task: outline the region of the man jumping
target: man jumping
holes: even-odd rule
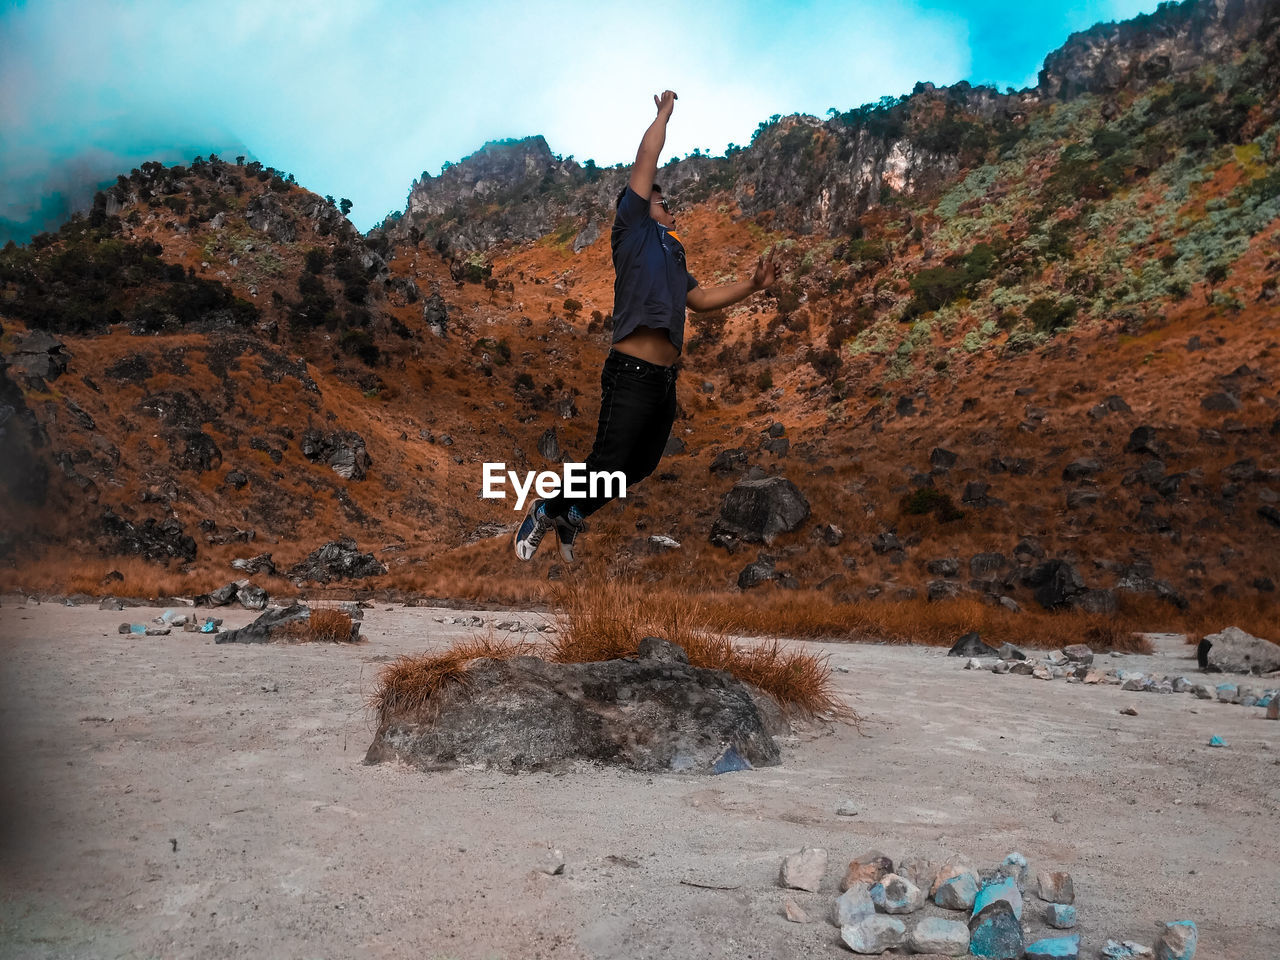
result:
[[[601,375],[602,398],[596,438],[586,461],[586,471],[622,471],[629,488],[652,473],[660,461],[675,418],[677,366],[683,347],[686,306],[698,312],[714,311],[740,301],[775,282],[775,263],[760,256],[751,279],[708,289],[702,288],[687,270],[685,254],[668,201],[654,180],[676,94],[669,90],[654,98],[658,113],[642,138],[627,186],[618,197],[611,241],[615,278],[612,345]],[[547,531],[554,529],[563,561],[573,562],[575,537],[586,529],[584,519],[601,508],[612,496],[566,498],[562,493],[551,499],[534,499],[514,536],[515,553],[521,560],[531,560]]]

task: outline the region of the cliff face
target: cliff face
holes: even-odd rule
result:
[[[1038,92],[1047,99],[1065,99],[1085,93],[1106,93],[1125,87],[1136,88],[1190,72],[1210,60],[1221,58],[1246,46],[1253,38],[1272,32],[1280,15],[1280,5],[1273,0],[1187,0],[1181,3],[1165,3],[1154,13],[1118,23],[1098,24],[1085,31],[1071,35],[1062,47],[1048,55],[1038,77]]]

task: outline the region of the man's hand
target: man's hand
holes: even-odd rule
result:
[[[776,278],[776,268],[773,253],[771,249],[767,258],[763,253],[758,260],[752,280],[752,286],[755,291],[766,289],[774,283]]]
[[[667,90],[660,95],[654,95],[654,102],[657,109],[657,116],[645,132],[638,150],[636,160],[630,175],[629,184],[633,191],[647,201],[650,197],[653,182],[656,176],[658,160],[665,142],[667,124],[672,112],[676,95],[673,91]]]

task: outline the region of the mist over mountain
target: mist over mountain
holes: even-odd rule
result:
[[[232,137],[220,136],[175,142],[169,137],[158,139],[141,131],[130,133],[117,130],[117,136],[108,146],[86,146],[69,156],[58,156],[52,148],[45,149],[36,144],[28,144],[21,157],[6,169],[0,189],[0,245],[10,242],[25,243],[38,233],[57,229],[76,213],[87,213],[91,208],[94,194],[115,182],[117,176],[149,160],[169,165],[184,163],[193,156],[217,153],[231,157],[243,155],[255,160],[251,151]]]

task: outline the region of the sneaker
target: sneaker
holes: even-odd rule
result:
[[[554,518],[554,525],[559,545],[559,551],[562,558],[567,564],[575,562],[574,543],[577,535],[587,530],[587,523],[583,520],[574,520],[567,514],[566,516]]]
[[[522,560],[530,560],[536,552],[544,536],[554,525],[553,520],[542,511],[544,500],[535,497],[514,536],[514,545],[517,556]]]

